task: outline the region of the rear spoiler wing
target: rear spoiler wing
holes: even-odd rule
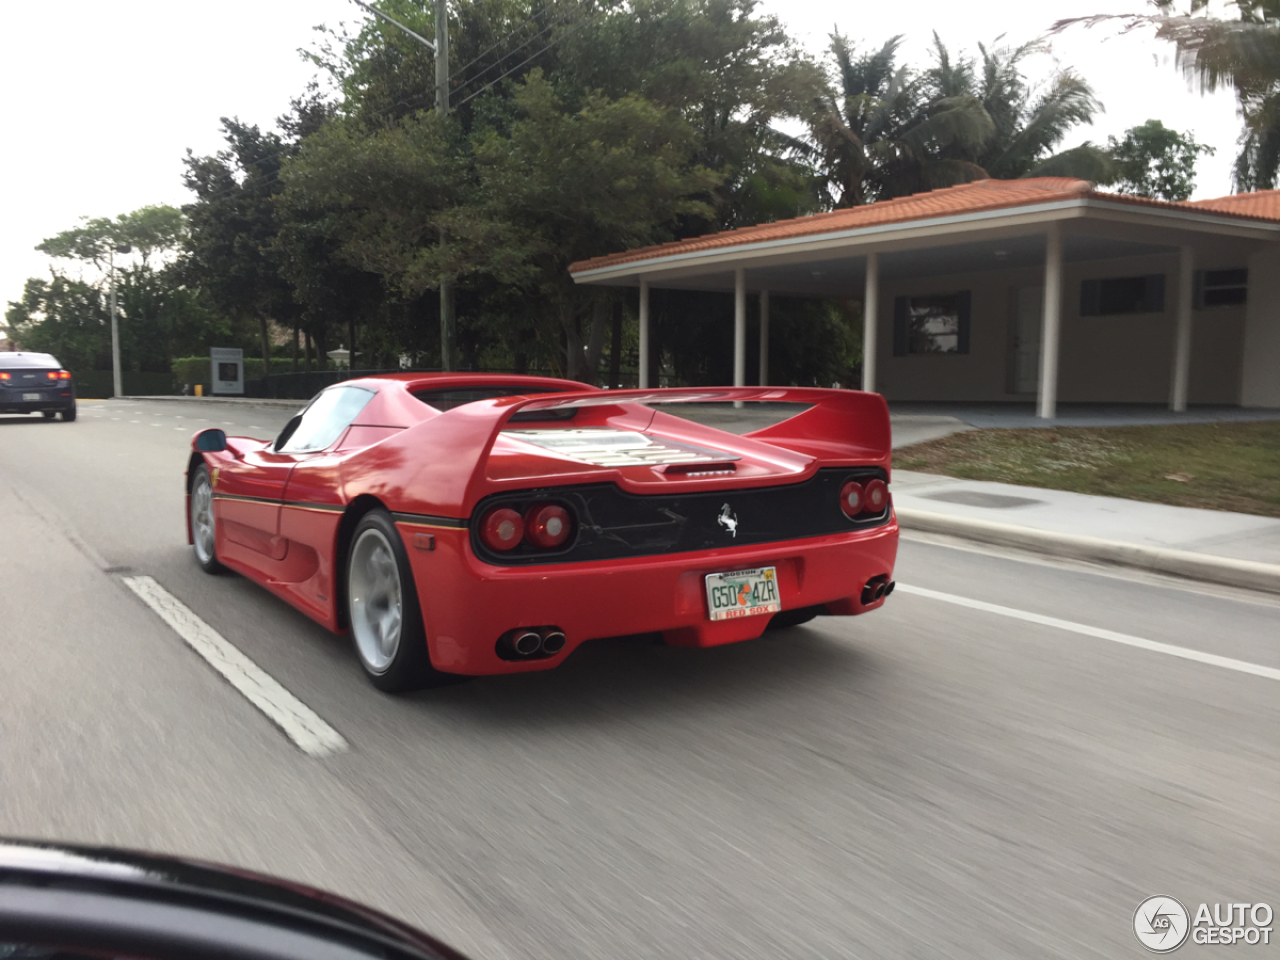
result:
[[[887,404],[879,394],[837,389],[765,387],[710,387],[587,391],[498,398],[471,402],[450,410],[412,429],[430,435],[434,456],[419,476],[425,488],[434,490],[440,507],[453,502],[467,514],[487,491],[484,469],[492,446],[516,414],[624,404],[660,405],[682,403],[769,402],[804,404],[809,407],[784,420],[742,436],[824,460],[890,468],[891,454],[890,422]],[[458,468],[467,462],[476,465],[470,472]],[[665,415],[658,410],[651,410],[653,421]]]
[[[623,403],[639,403],[655,405],[718,402],[768,402],[806,404],[807,408],[775,424],[747,433],[743,436],[824,459],[856,460],[884,464],[887,470],[891,449],[891,432],[887,403],[880,394],[836,389],[757,387],[683,388],[593,391],[589,393],[562,394],[532,399],[511,412],[553,410]]]

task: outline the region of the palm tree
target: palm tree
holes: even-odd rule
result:
[[[820,97],[809,120],[810,140],[805,152],[820,167],[831,206],[846,207],[979,178],[986,174],[970,162],[940,155],[943,148],[976,149],[994,133],[991,118],[973,95],[929,97],[924,79],[895,63],[902,36],[893,37],[877,50],[858,55],[848,39],[837,32],[832,35],[831,51],[835,62],[836,83]]]
[[[1235,89],[1243,123],[1233,177],[1236,192],[1275,188],[1280,174],[1280,0],[1233,0],[1239,16],[1234,20],[1203,16],[1206,0],[1193,0],[1184,14],[1175,14],[1173,0],[1153,0],[1159,14],[1103,15],[1058,21],[1052,29],[1055,33],[1076,25],[1090,27],[1117,21],[1124,31],[1154,27],[1156,37],[1176,45],[1176,64],[1206,93],[1225,87]]]
[[[1023,59],[1044,49],[1036,43],[990,49],[979,43],[980,64],[965,57],[955,61],[936,33],[934,37],[935,66],[925,74],[935,96],[975,96],[994,123],[994,134],[973,153],[959,156],[983,168],[993,178],[1012,179],[1030,176],[1074,176],[1097,181],[1109,180],[1111,163],[1105,151],[1087,142],[1062,153],[1053,152],[1074,125],[1089,123],[1101,107],[1088,83],[1071,69],[1058,70],[1040,89],[1029,86],[1022,68]]]
[[[1109,163],[1104,152],[1088,143],[1062,153],[1051,153],[1074,124],[1088,122],[1100,107],[1087,83],[1067,69],[1056,74],[1041,91],[1029,87],[1021,69],[1022,59],[1039,48],[1033,45],[989,51],[980,46],[981,64],[970,58],[954,58],[935,34],[933,67],[919,75],[896,63],[902,36],[893,37],[878,49],[859,55],[848,39],[838,33],[832,35],[833,78],[809,119],[810,136],[802,151],[821,172],[830,206],[846,207],[994,176],[1008,178],[1036,175],[1080,176],[1097,180],[1108,180]]]

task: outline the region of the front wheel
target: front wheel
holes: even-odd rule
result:
[[[192,478],[190,496],[190,522],[195,558],[205,573],[215,574],[225,569],[217,559],[215,542],[216,538],[212,487],[208,467],[202,463],[195,471]]]
[[[387,511],[376,509],[364,515],[355,529],[347,559],[346,580],[346,604],[353,641],[362,668],[375,687],[388,692],[401,692],[447,682],[451,677],[435,670],[430,663],[422,614],[403,541]]]

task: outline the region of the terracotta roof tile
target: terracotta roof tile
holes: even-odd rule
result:
[[[1134,205],[1201,211],[1208,210],[1249,219],[1280,220],[1280,190],[1185,203],[1174,203],[1096,191],[1088,181],[1070,178],[1029,178],[1016,180],[983,180],[852,208],[708,234],[699,237],[630,250],[577,262],[568,268],[575,273],[681,253],[705,251],[749,244],[818,235],[868,227],[1087,197]]]
[[[1229,214],[1244,215],[1272,220],[1280,220],[1280,189],[1239,194],[1218,198],[1194,201],[1190,204],[1201,209],[1206,209]]]

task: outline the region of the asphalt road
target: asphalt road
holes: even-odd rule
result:
[[[829,618],[730,648],[690,651],[627,641],[586,645],[556,672],[486,679],[393,699],[367,685],[344,639],[334,637],[239,577],[202,575],[185,545],[181,476],[190,434],[203,425],[267,437],[288,417],[286,409],[190,403],[84,401],[76,424],[0,417],[0,833],[153,849],[243,865],[332,889],[404,917],[481,958],[1141,957],[1131,922],[1138,901],[1159,892],[1189,903],[1280,901],[1280,682],[1007,615],[1003,607],[1270,667],[1280,667],[1280,604],[1269,598],[904,538],[897,577],[903,585],[998,605],[980,610],[905,589],[865,618]],[[204,663],[121,580],[149,574],[340,732],[350,749],[322,760],[307,756]],[[1278,955],[1273,946],[1228,948],[1243,957]],[[1179,956],[1211,956],[1225,948],[1186,945]]]

